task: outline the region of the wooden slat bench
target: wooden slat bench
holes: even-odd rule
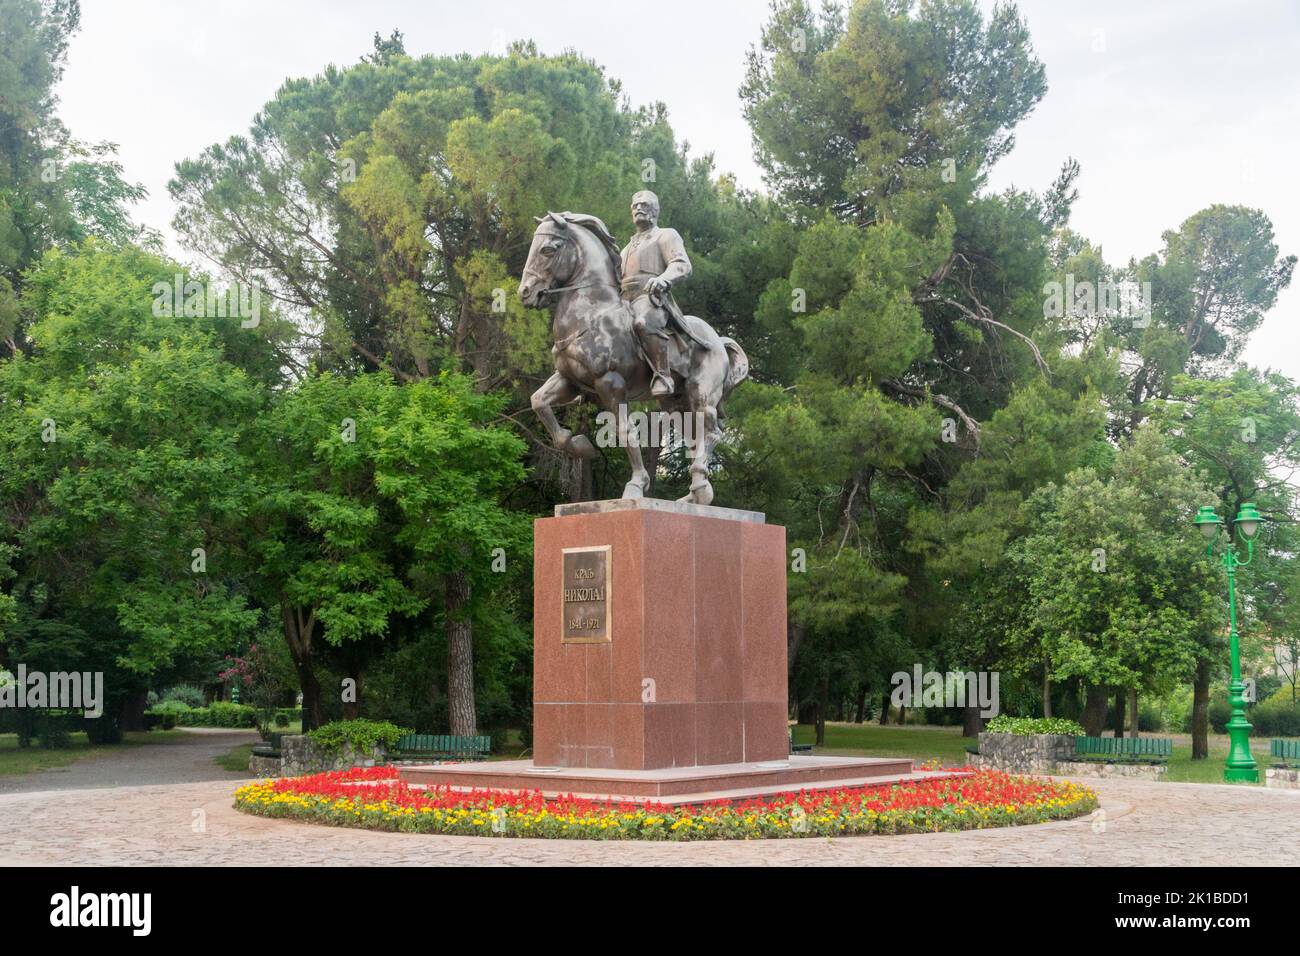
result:
[[[394,748],[389,750],[388,757],[392,761],[411,760],[484,760],[491,752],[491,736],[469,736],[412,734],[401,737]]]
[[[792,727],[789,734],[790,746],[790,754],[807,753],[811,754],[813,750],[813,744],[799,744],[795,742],[795,737],[794,730]]]
[[[281,755],[281,744],[284,733],[271,733],[269,741],[261,741],[255,745],[252,752],[253,756],[273,758],[279,758]]]
[[[1279,738],[1272,738],[1270,749],[1271,757],[1276,761],[1274,767],[1280,769],[1290,769],[1293,765],[1300,766],[1300,740],[1295,740]]]
[[[1168,738],[1125,738],[1080,736],[1075,738],[1075,756],[1077,760],[1113,763],[1149,763],[1162,764],[1168,761],[1172,753],[1172,740]]]

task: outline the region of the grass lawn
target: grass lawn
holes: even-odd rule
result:
[[[120,745],[91,745],[84,732],[76,732],[71,735],[70,745],[66,748],[56,749],[45,749],[36,742],[29,748],[18,748],[17,734],[0,734],[0,776],[28,774],[42,769],[62,767],[86,758],[110,751]],[[184,736],[180,730],[164,731],[158,730],[150,732],[128,732],[124,734],[123,745],[131,746],[176,743]]]
[[[236,746],[226,753],[214,758],[214,762],[227,771],[247,773],[254,742]]]
[[[1185,737],[1176,737],[1166,779],[1171,782],[1224,783],[1223,772],[1229,746],[1229,738],[1225,735],[1211,734],[1209,738],[1209,754],[1206,759],[1193,761],[1191,757],[1191,746]],[[1251,750],[1259,769],[1259,787],[1264,785],[1265,771],[1271,764],[1269,739],[1251,737]]]
[[[914,725],[881,727],[878,723],[852,724],[828,722],[826,726],[826,746],[815,748],[815,753],[832,755],[911,756],[920,764],[937,758],[942,766],[964,765],[966,748],[978,745],[976,738],[962,736],[960,727]],[[1173,736],[1174,745],[1166,780],[1172,782],[1223,783],[1223,770],[1229,743],[1227,735],[1210,735],[1208,759],[1192,761],[1189,735],[1152,734],[1143,736]],[[1260,786],[1264,785],[1264,771],[1270,764],[1268,738],[1251,738],[1252,751],[1259,766]],[[795,728],[796,743],[811,743],[816,739],[813,725],[800,725]]]
[[[976,746],[976,738],[963,737],[959,726],[948,727],[915,725],[881,727],[878,723],[851,724],[827,722],[825,731],[826,745],[815,749],[815,753],[832,755],[910,756],[919,764],[938,759],[943,767],[965,764],[966,748]],[[815,739],[815,726],[800,725],[795,728],[796,743],[813,743]]]

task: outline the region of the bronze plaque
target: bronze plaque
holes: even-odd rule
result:
[[[610,545],[563,549],[562,643],[606,643],[611,641],[610,624]]]

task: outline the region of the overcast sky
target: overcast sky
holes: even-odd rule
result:
[[[546,53],[574,47],[620,78],[633,103],[664,101],[677,134],[748,186],[762,186],[737,96],[745,54],[767,16],[767,0],[660,0],[647,4],[622,0],[364,0],[83,0],[82,30],[71,43],[59,114],[77,138],[117,142],[127,178],[146,185],[151,197],[135,210],[138,219],[162,232],[176,256],[193,258],[171,241],[172,204],[165,188],[175,162],[247,128],[251,118],[286,78],[317,74],[327,63],[350,64],[370,49],[373,33],[401,29],[409,54],[501,51],[509,39],[530,38]],[[1286,0],[1025,0],[1019,4],[1048,77],[1049,93],[1017,133],[1017,148],[993,172],[992,187],[1045,188],[1068,155],[1083,165],[1072,226],[1100,245],[1114,264],[1159,249],[1161,233],[1212,202],[1262,207],[1272,219],[1282,253],[1300,252],[1300,1]],[[1299,279],[1256,332],[1245,359],[1300,379]]]

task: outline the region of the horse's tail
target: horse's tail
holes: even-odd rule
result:
[[[729,366],[724,384],[723,392],[724,396],[742,381],[748,377],[749,371],[749,360],[740,345],[734,340],[728,337],[719,337],[728,357]]]

